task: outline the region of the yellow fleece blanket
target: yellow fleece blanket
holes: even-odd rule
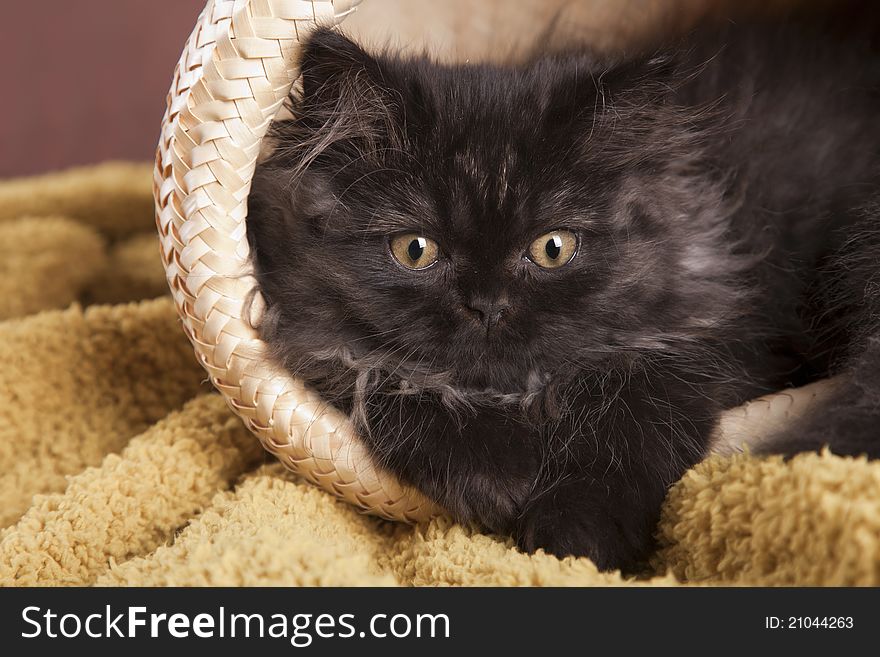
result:
[[[0,183],[0,528],[0,583],[7,585],[606,585],[641,584],[880,585],[880,463],[807,454],[786,463],[743,456],[710,459],[687,473],[668,495],[658,533],[661,547],[653,560],[654,575],[637,580],[598,572],[589,560],[521,554],[505,539],[476,533],[442,518],[417,527],[370,518],[287,472],[263,450],[205,382],[167,296],[154,235],[149,166],[117,163]]]

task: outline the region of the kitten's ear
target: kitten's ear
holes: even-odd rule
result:
[[[548,134],[585,135],[578,143],[579,150],[585,158],[601,157],[603,169],[609,170],[633,166],[653,157],[668,157],[694,148],[699,140],[699,132],[692,112],[687,115],[677,110],[677,104],[669,101],[679,84],[675,58],[663,53],[636,59],[606,60],[573,59],[566,62],[567,68],[555,76],[546,97],[543,119]]]
[[[368,87],[374,77],[382,77],[377,60],[348,38],[330,28],[319,28],[312,33],[304,49],[300,64],[303,82],[303,98],[307,101],[313,101],[340,97],[347,92],[355,91],[358,86]]]
[[[296,119],[293,127],[295,134],[287,143],[299,143],[306,148],[301,161],[306,163],[314,160],[324,152],[343,154],[347,156],[375,154],[394,141],[400,124],[397,115],[400,99],[388,85],[390,76],[383,61],[369,54],[349,39],[334,30],[322,28],[314,32],[305,46],[300,65],[303,85],[300,98],[294,100],[292,108]]]
[[[301,60],[301,68],[303,88],[300,108],[314,127],[335,127],[352,137],[359,133],[372,138],[378,137],[378,132],[390,130],[395,123],[396,94],[388,82],[391,76],[382,60],[371,55],[345,36],[328,28],[322,28],[315,31],[308,41]]]
[[[552,78],[554,82],[546,96],[547,115],[555,124],[581,120],[592,122],[596,113],[610,112],[618,119],[622,101],[624,107],[642,107],[648,111],[670,94],[673,88],[672,77],[676,62],[670,57],[659,54],[655,56],[631,59],[620,59],[591,55],[571,59],[567,61],[565,70]]]

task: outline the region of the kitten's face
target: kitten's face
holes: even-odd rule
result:
[[[261,286],[272,308],[264,333],[288,367],[305,376],[331,353],[379,365],[386,374],[406,377],[413,371],[443,373],[453,386],[509,393],[532,391],[549,377],[587,367],[616,352],[653,346],[672,332],[686,331],[711,320],[682,301],[689,283],[681,278],[682,263],[698,267],[708,245],[680,243],[675,228],[692,208],[675,207],[680,190],[654,157],[650,125],[635,124],[628,136],[616,138],[613,125],[622,111],[644,123],[644,98],[618,104],[615,119],[602,109],[602,89],[577,66],[548,60],[524,70],[437,66],[425,61],[375,60],[338,35],[321,32],[312,40],[303,63],[304,97],[297,109],[300,121],[279,125],[277,154],[256,175],[248,224]]]

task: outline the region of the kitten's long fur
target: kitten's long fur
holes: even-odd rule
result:
[[[841,372],[848,377],[826,408],[774,443],[785,455],[830,444],[837,453],[879,455],[880,387],[880,240],[877,230],[880,60],[869,37],[825,34],[810,26],[749,26],[699,32],[661,51],[611,60],[580,51],[541,56],[522,66],[440,65],[426,59],[370,54],[329,29],[316,32],[304,50],[302,93],[290,98],[295,119],[275,124],[276,150],[257,170],[250,196],[248,230],[258,280],[269,306],[260,330],[279,362],[353,416],[376,460],[465,520],[515,536],[523,548],[590,556],[601,568],[632,567],[646,555],[666,488],[703,455],[718,412],[758,394]],[[532,239],[562,227],[579,235],[579,252],[566,266],[546,271],[523,257]],[[441,259],[425,271],[409,271],[392,261],[388,238],[404,233],[423,234],[440,244]],[[491,302],[504,311],[497,325],[479,324],[472,309]]]

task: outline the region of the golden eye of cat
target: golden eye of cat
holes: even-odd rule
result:
[[[413,233],[406,233],[392,238],[390,242],[390,249],[393,256],[400,264],[409,269],[417,270],[426,269],[435,263],[439,257],[439,249],[437,243],[429,238]]]
[[[555,230],[542,235],[529,246],[528,253],[528,258],[540,267],[550,269],[558,268],[570,262],[577,252],[578,242],[576,234],[568,230]]]

